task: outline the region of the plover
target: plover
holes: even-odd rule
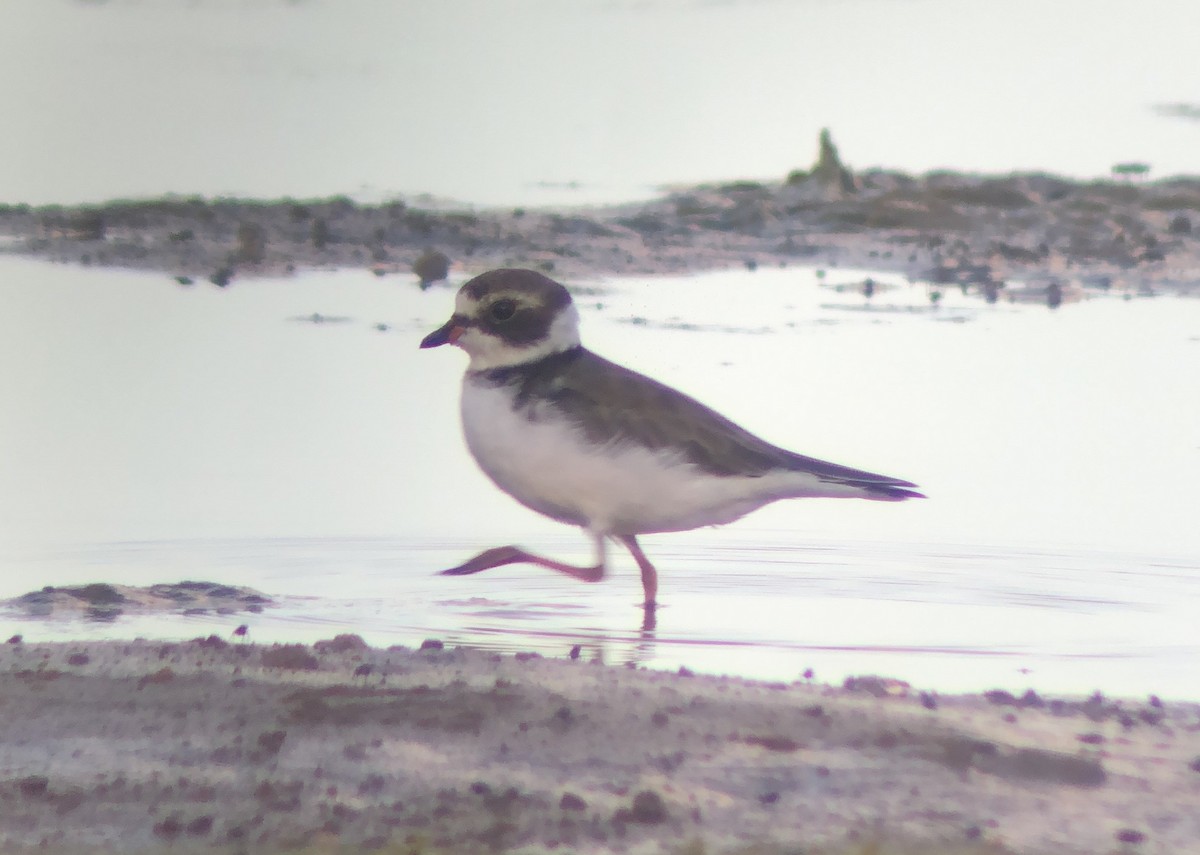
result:
[[[530,509],[559,521],[584,528],[595,546],[595,563],[589,566],[566,564],[511,545],[489,549],[443,574],[466,575],[513,563],[532,563],[587,582],[598,582],[606,572],[606,540],[620,542],[631,552],[641,571],[646,607],[656,605],[658,573],[637,542],[638,535],[686,530],[729,523],[772,501],[804,497],[856,498],[891,501],[922,497],[913,483],[796,454],[762,440],[700,402],[668,386],[602,358],[581,345],[578,312],[566,287],[536,271],[500,268],[480,275],[460,287],[451,319],[421,340],[422,349],[453,343],[470,357],[462,384],[461,417],[466,444],[480,468],[502,490]]]

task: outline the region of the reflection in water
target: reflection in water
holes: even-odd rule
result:
[[[174,542],[97,545],[71,560],[78,573],[159,579],[203,564],[216,577],[253,575],[276,602],[256,615],[129,613],[103,627],[80,620],[19,620],[0,617],[0,624],[32,641],[48,638],[226,636],[244,625],[258,642],[314,641],[345,632],[358,633],[373,645],[418,647],[427,638],[502,652],[567,658],[577,646],[582,660],[793,681],[811,668],[824,681],[862,673],[886,674],[940,690],[999,688],[1086,692],[1098,688],[1124,694],[1194,695],[1191,670],[1200,645],[1194,631],[1192,607],[1200,598],[1200,576],[1187,558],[1114,553],[1019,551],[964,545],[811,543],[803,548],[749,546],[734,532],[725,532],[726,546],[680,545],[664,554],[664,606],[642,607],[636,567],[620,568],[602,585],[584,585],[530,568],[511,568],[474,578],[469,597],[449,596],[461,582],[434,573],[462,545],[380,540]]]
[[[657,604],[651,603],[642,605],[643,615],[640,633],[640,640],[634,649],[636,656],[630,660],[631,664],[640,664],[653,660],[655,656],[655,646],[657,622]]]
[[[643,619],[641,628],[643,639],[653,640],[653,634],[657,624],[657,604],[652,603],[643,605]]]
[[[533,652],[550,657],[559,657],[575,648],[589,652],[593,660],[626,664],[650,664],[654,661],[658,606],[630,605],[626,614],[598,614],[596,607],[544,601],[496,600],[486,597],[474,597],[464,600],[437,600],[435,605],[442,610],[449,628],[440,636],[449,641],[509,653]],[[525,585],[519,583],[516,595],[524,593]]]

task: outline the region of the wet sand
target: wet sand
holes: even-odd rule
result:
[[[1194,292],[1200,279],[1200,178],[1079,182],[1038,173],[994,176],[942,173],[917,176],[875,170],[846,178],[843,186],[798,173],[779,183],[745,181],[672,189],[648,202],[582,209],[478,209],[420,197],[364,206],[345,198],[318,200],[245,200],[172,197],[77,207],[0,205],[0,235],[7,250],[62,262],[161,270],[185,284],[207,281],[225,287],[244,277],[278,275],[313,267],[357,267],[410,278],[418,266],[438,279],[445,264],[465,275],[498,266],[532,266],[566,279],[607,275],[679,274],[724,267],[790,264],[891,271],[985,295],[1018,284],[1122,290],[1129,293]]]
[[[0,851],[9,852],[305,851],[470,852],[857,852],[1182,853],[1200,847],[1200,705],[1167,700],[1053,699],[1032,695],[937,696],[882,678],[862,678],[838,687],[804,681],[782,684],[605,666],[579,657],[504,656],[429,642],[421,649],[370,649],[355,635],[313,645],[261,646],[211,637],[178,644],[151,641],[0,645]]]

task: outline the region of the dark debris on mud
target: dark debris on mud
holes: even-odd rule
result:
[[[81,617],[95,621],[110,622],[128,613],[167,612],[174,611],[186,614],[233,614],[241,612],[261,612],[264,607],[272,604],[270,598],[251,588],[204,581],[183,581],[175,583],[160,583],[142,587],[99,582],[75,586],[49,586],[0,603],[0,607],[28,617],[46,618]]]

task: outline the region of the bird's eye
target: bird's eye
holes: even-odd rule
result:
[[[489,311],[491,318],[497,321],[505,321],[511,318],[515,314],[516,308],[516,302],[510,299],[502,299],[495,302],[490,306]]]

